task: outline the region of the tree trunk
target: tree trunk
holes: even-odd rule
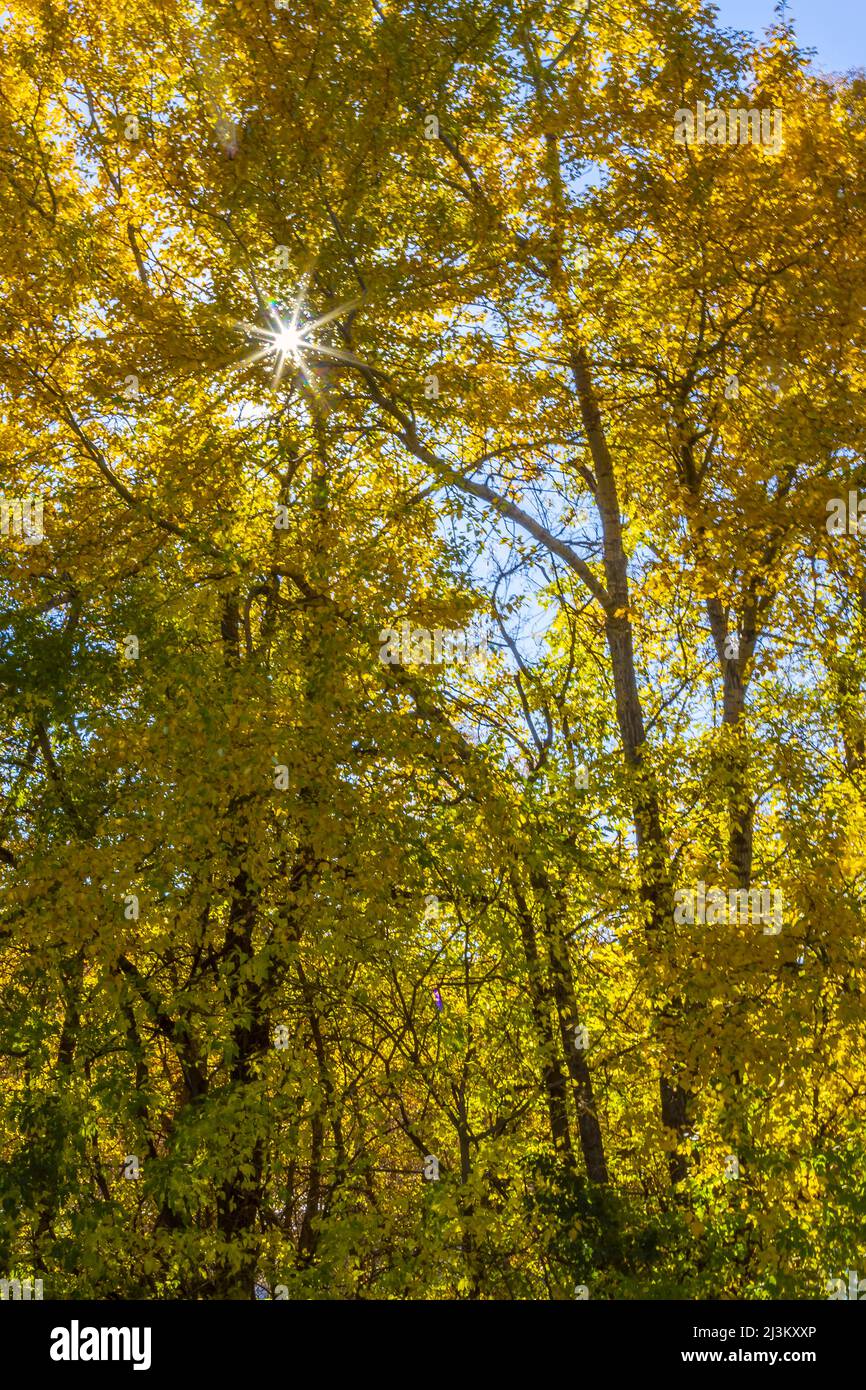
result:
[[[517,910],[524,953],[526,960],[531,1012],[542,1057],[542,1086],[546,1097],[552,1142],[555,1150],[573,1162],[573,1150],[568,1120],[565,1077],[558,1058],[554,1032],[552,1027],[534,926],[530,910],[520,886],[516,872],[512,869],[510,877]]]

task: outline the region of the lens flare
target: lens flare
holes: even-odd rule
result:
[[[266,326],[241,321],[239,328],[259,346],[238,365],[246,365],[266,357],[274,357],[272,385],[275,389],[280,383],[287,363],[302,376],[304,381],[315,393],[319,388],[315,373],[331,360],[362,368],[366,365],[352,353],[335,346],[319,337],[319,330],[347,314],[359,304],[357,300],[344,302],[306,323],[300,324],[307,285],[305,281],[295,301],[288,322],[283,322],[274,302],[264,311],[270,323]]]

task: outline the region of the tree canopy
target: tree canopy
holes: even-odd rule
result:
[[[238,0],[237,4],[10,0],[0,63],[0,423],[3,523],[0,545],[0,1268],[61,1298],[810,1298],[857,1260],[866,1212],[863,1033],[866,866],[866,580],[859,526],[866,364],[866,82],[816,73],[784,14],[761,40],[726,30],[702,0],[340,0]],[[677,112],[757,112],[719,138],[677,140]],[[765,140],[760,113],[775,113],[782,140]]]

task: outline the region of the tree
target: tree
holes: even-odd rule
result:
[[[320,6],[49,9],[12,5],[2,69],[3,329],[4,509],[0,979],[2,1266],[10,1277],[42,1276],[52,1297],[571,1297],[578,1283],[598,1297],[812,1295],[856,1254],[862,1145],[863,575],[856,534],[831,529],[862,481],[864,84],[814,75],[784,20],[757,46],[684,0],[573,9],[556,3]],[[678,116],[697,106],[725,114],[726,142],[677,142]]]

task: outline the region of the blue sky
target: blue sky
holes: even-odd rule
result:
[[[816,67],[826,71],[844,72],[853,67],[866,67],[866,0],[788,0],[788,13],[793,15],[802,46],[817,48]],[[715,0],[721,24],[760,33],[775,20],[775,0]]]

